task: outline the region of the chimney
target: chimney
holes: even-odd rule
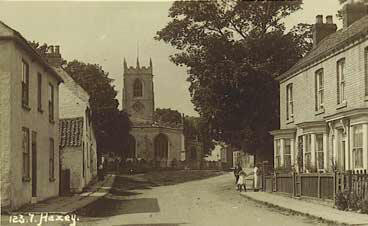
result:
[[[313,26],[313,47],[316,47],[320,41],[331,34],[336,32],[337,28],[337,25],[333,23],[333,17],[330,15],[326,16],[326,23],[323,23],[323,15],[317,15],[316,18],[316,22]]]
[[[344,6],[342,10],[343,23],[343,27],[345,28],[348,27],[356,21],[367,15],[368,15],[368,4],[366,4],[362,1],[359,1],[349,0]]]
[[[61,67],[61,66],[63,62],[63,58],[61,57],[60,50],[60,46],[58,45],[54,45],[56,46],[49,46],[46,55],[47,62],[52,66],[57,67]]]

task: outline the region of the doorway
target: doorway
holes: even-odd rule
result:
[[[34,131],[32,131],[31,139],[32,157],[32,197],[37,197],[37,133]]]
[[[339,131],[340,137],[340,139],[338,151],[338,169],[341,171],[345,171],[346,169],[345,161],[346,151],[346,135],[342,132],[344,131]]]

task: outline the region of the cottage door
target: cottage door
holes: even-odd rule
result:
[[[32,142],[32,147],[31,145],[32,151],[32,197],[37,197],[37,144],[36,139],[37,141],[37,133],[34,131],[32,131],[32,138],[31,136]]]

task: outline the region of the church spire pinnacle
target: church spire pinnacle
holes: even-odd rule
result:
[[[123,65],[124,67],[124,71],[126,71],[128,67],[127,66],[126,58],[124,57]]]
[[[152,59],[150,57],[149,64],[150,68],[152,68]]]
[[[139,69],[140,69],[140,65],[138,57],[137,56],[136,68]]]

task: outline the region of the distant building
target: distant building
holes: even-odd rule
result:
[[[65,82],[60,87],[59,97],[60,119],[59,130],[60,128],[60,150],[61,170],[70,170],[70,178],[64,178],[64,176],[60,179],[61,187],[63,189],[65,184],[70,184],[70,188],[72,192],[81,192],[84,187],[97,175],[97,147],[94,127],[91,119],[92,115],[89,102],[90,98],[88,94],[61,66],[62,58],[60,52],[60,48],[57,46],[50,46],[47,55],[47,60],[53,65],[55,70],[62,78]]]
[[[361,3],[347,3],[342,11],[344,27],[338,31],[332,20],[332,16],[327,16],[324,24],[322,15],[317,16],[313,31],[314,47],[309,53],[286,72],[277,78],[280,84],[280,129],[270,132],[274,137],[274,167],[290,169],[294,166],[299,172],[330,171],[336,169],[341,171],[348,170],[368,170],[368,31],[368,6]]]
[[[165,167],[170,166],[173,160],[181,160],[185,152],[184,145],[183,125],[165,125],[154,122],[153,117],[155,108],[154,101],[154,88],[152,64],[151,60],[149,67],[141,67],[137,58],[137,63],[136,67],[128,67],[126,62],[124,59],[124,76],[123,103],[123,109],[127,111],[133,124],[129,141],[128,150],[123,150],[126,158],[132,158],[143,159],[147,161],[153,161],[160,162],[160,166]]]
[[[58,130],[59,116],[59,85],[63,80],[55,70],[31,47],[22,35],[0,21],[0,97],[0,151],[1,155],[0,162],[1,204],[2,208],[16,209],[25,204],[39,201],[59,195],[59,148],[58,144],[59,136]]]

